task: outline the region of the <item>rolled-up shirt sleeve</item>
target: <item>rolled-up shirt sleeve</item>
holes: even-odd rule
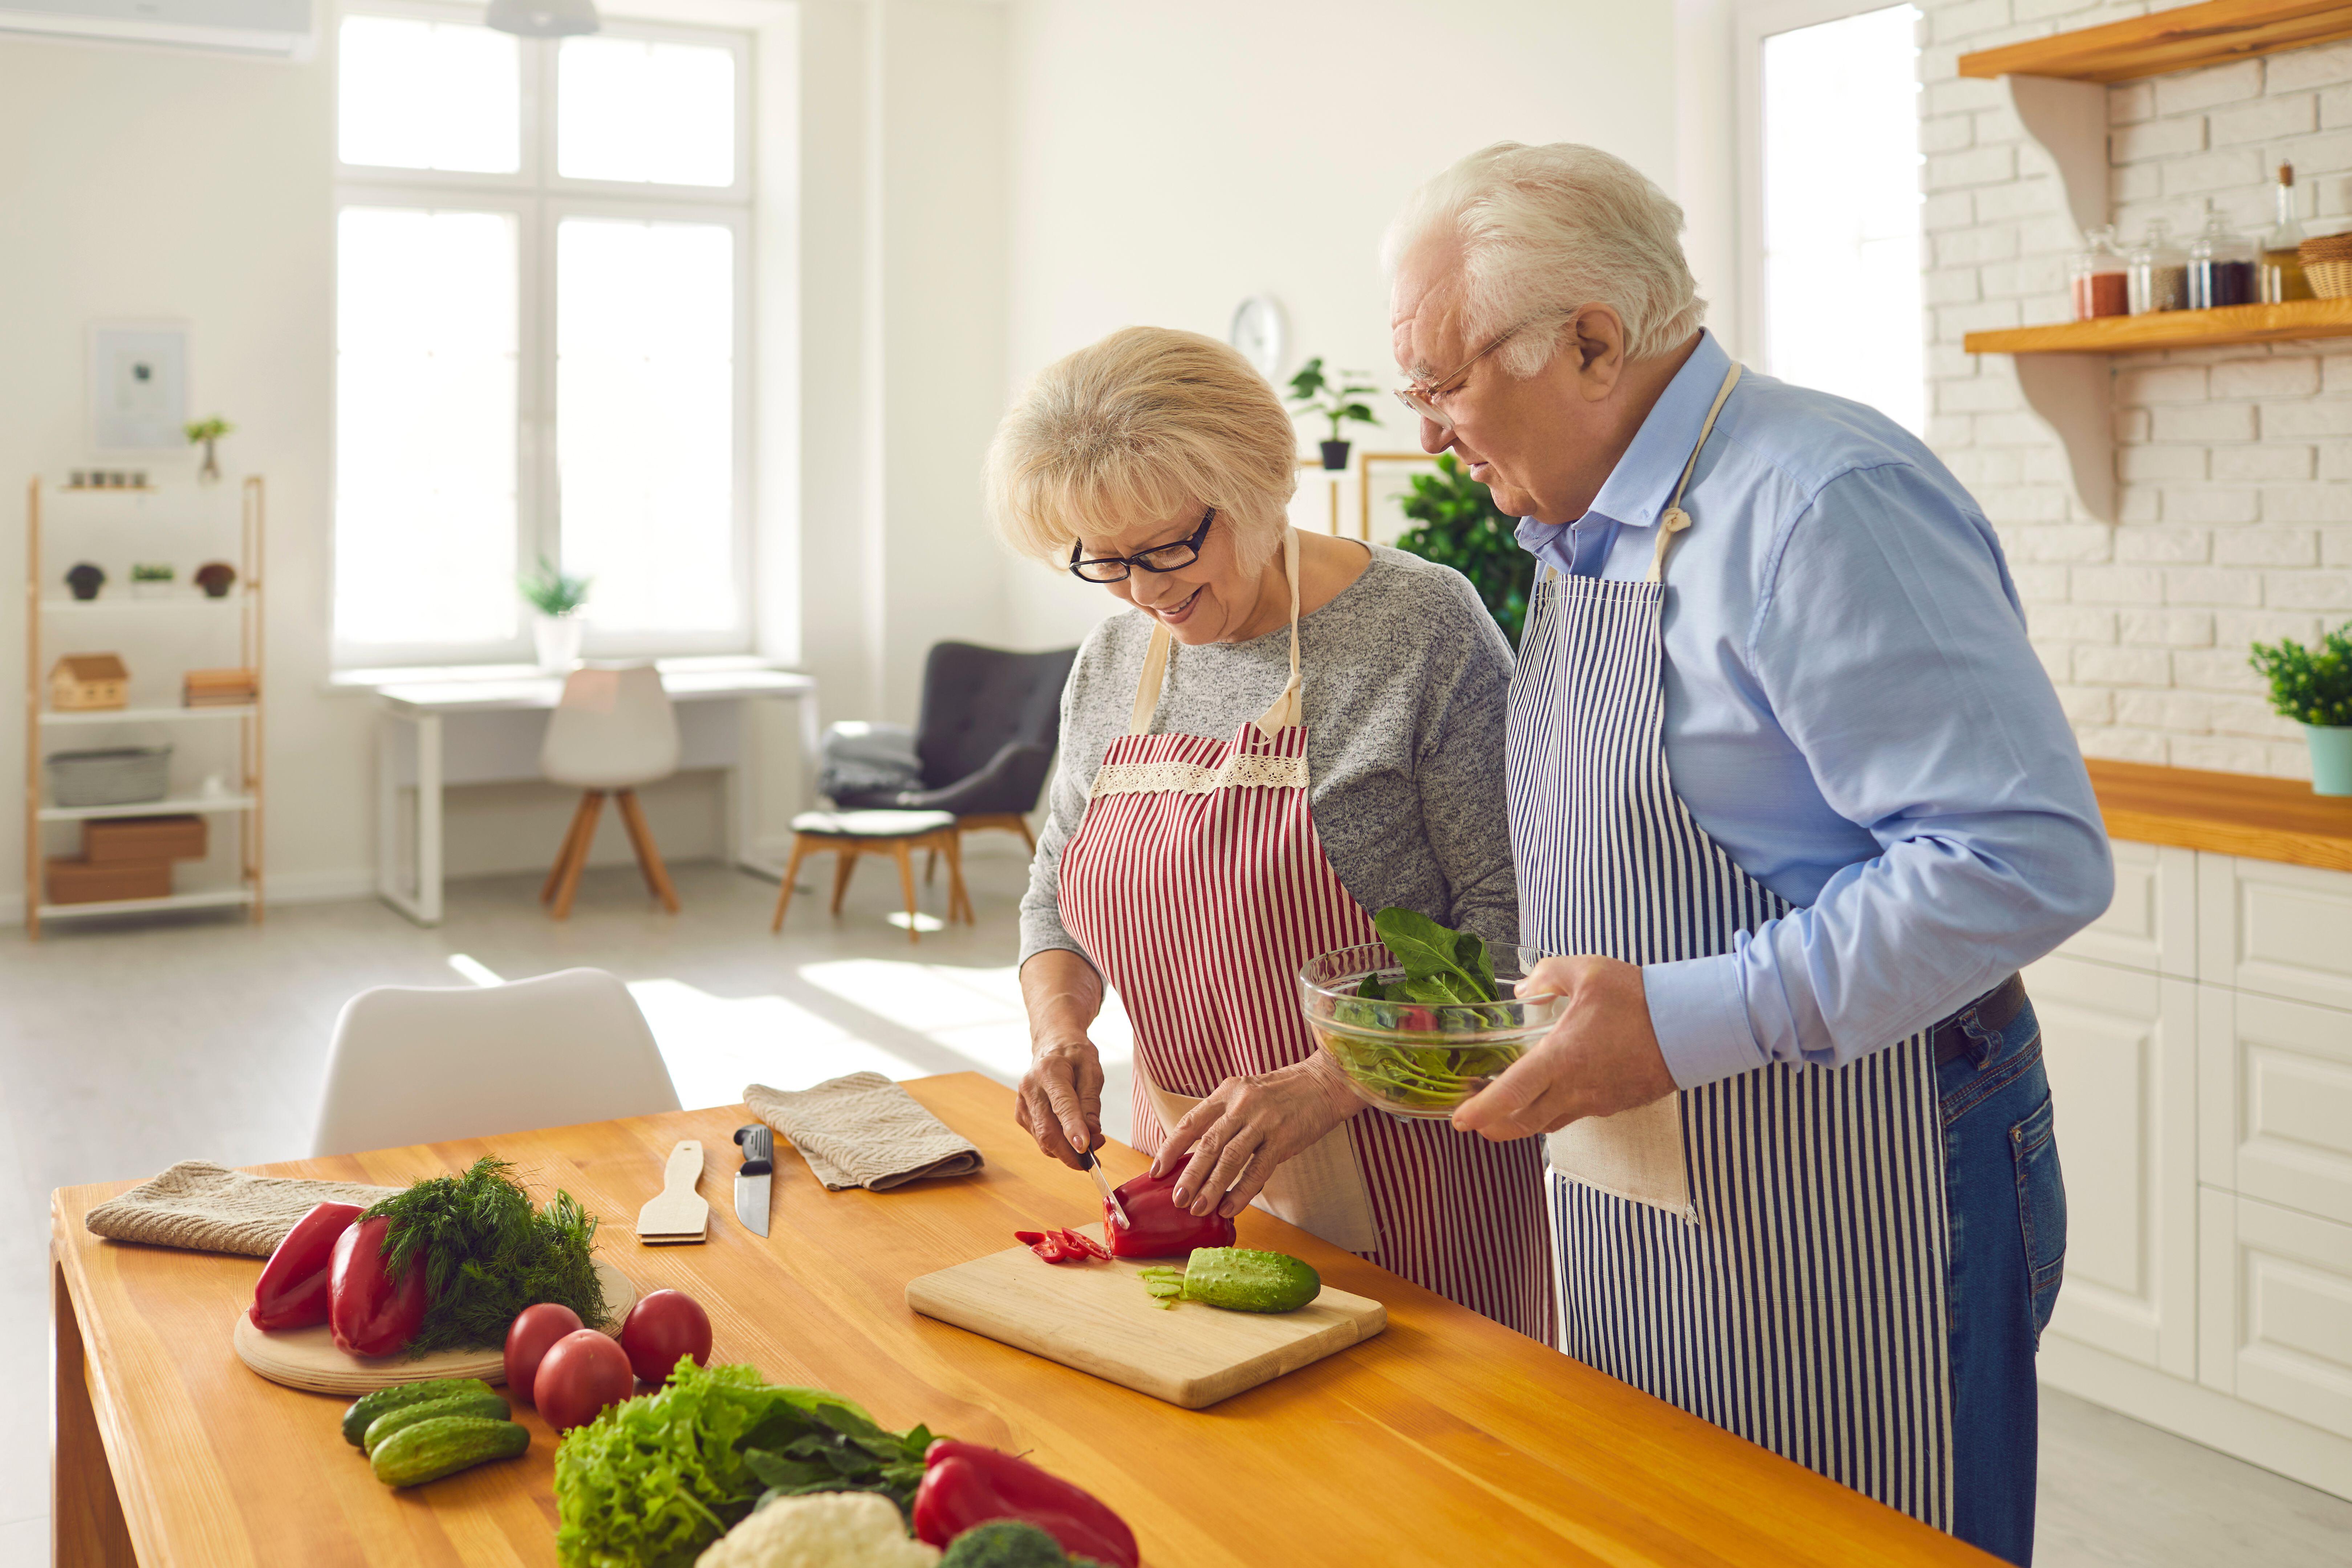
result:
[[[1811,905],[1763,923],[1719,956],[1644,967],[1648,1007],[1670,1072],[1685,1089],[1775,1062],[1839,1066],[1892,1044],[1958,1009],[2097,917],[2112,898],[2112,863],[2095,795],[2055,692],[2034,651],[1988,522],[1907,464],[1895,463],[1849,471],[1826,484],[1792,526],[1758,606],[1742,659],[1762,701],[1799,751],[1828,805],[1876,839],[1880,853],[1836,871]]]

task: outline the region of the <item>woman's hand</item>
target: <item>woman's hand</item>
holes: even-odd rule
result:
[[[1017,1090],[1016,1120],[1037,1142],[1041,1151],[1074,1169],[1085,1169],[1083,1155],[1101,1143],[1100,1103],[1104,1077],[1097,1050],[1083,1034],[1073,1038],[1038,1044]]]
[[[1299,1065],[1249,1078],[1228,1078],[1173,1128],[1151,1165],[1153,1174],[1162,1174],[1191,1155],[1172,1194],[1175,1203],[1200,1217],[1214,1212],[1232,1218],[1259,1194],[1278,1166],[1303,1152],[1365,1106],[1339,1071],[1318,1052]]]

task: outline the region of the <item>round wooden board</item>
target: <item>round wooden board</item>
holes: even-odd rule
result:
[[[323,1394],[355,1396],[395,1384],[433,1380],[475,1378],[496,1384],[504,1382],[503,1349],[439,1352],[413,1361],[398,1356],[360,1358],[336,1349],[327,1325],[290,1331],[264,1331],[255,1327],[246,1310],[237,1312],[232,1342],[239,1359],[257,1374],[286,1386]],[[599,1330],[614,1337],[637,1297],[634,1284],[601,1258],[594,1262],[611,1314]]]

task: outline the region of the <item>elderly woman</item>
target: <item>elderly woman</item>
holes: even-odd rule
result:
[[[1285,507],[1295,488],[1294,427],[1267,384],[1231,348],[1195,333],[1133,327],[1045,369],[1001,425],[990,458],[990,500],[998,528],[1019,551],[1095,584],[1128,608],[1103,622],[1084,644],[1063,699],[1061,763],[1023,911],[1022,982],[1034,1043],[1017,1115],[1045,1152],[1076,1167],[1098,1143],[1102,1068],[1088,1032],[1108,982],[1117,987],[1137,1034],[1136,1139],[1161,1173],[1184,1164],[1174,1196],[1194,1213],[1233,1215],[1250,1201],[1534,1338],[1554,1337],[1540,1154],[1533,1142],[1491,1143],[1437,1122],[1372,1116],[1313,1045],[1299,1012],[1295,975],[1318,952],[1377,940],[1369,910],[1399,905],[1502,942],[1515,937],[1517,909],[1501,771],[1510,650],[1463,576],[1399,552],[1291,530]]]

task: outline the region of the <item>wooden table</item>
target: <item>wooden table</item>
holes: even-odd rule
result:
[[[2096,759],[2086,763],[2108,832],[2113,837],[2326,868],[2352,870],[2352,797],[2320,796],[2303,781]]]
[[[398,1184],[499,1152],[535,1182],[561,1184],[606,1223],[605,1253],[644,1289],[678,1286],[709,1310],[718,1360],[754,1363],[772,1382],[820,1386],[856,1398],[893,1428],[915,1425],[1017,1451],[1098,1494],[1132,1523],[1152,1568],[1282,1568],[1307,1564],[1990,1564],[1993,1559],[1253,1210],[1242,1219],[1242,1241],[1302,1255],[1336,1286],[1384,1300],[1391,1324],[1381,1337],[1202,1412],[1187,1412],[912,1313],[902,1298],[910,1277],[1001,1248],[1016,1226],[1097,1218],[1088,1181],[1043,1159],[1011,1122],[1009,1091],[974,1074],[912,1082],[910,1092],[984,1151],[981,1175],[884,1194],[824,1192],[795,1157],[780,1156],[770,1238],[756,1238],[733,1221],[728,1162],[710,1162],[711,1239],[701,1247],[641,1248],[628,1226],[679,1137],[727,1151],[740,1106],[267,1167],[268,1172]],[[129,1183],[58,1190],[53,1196],[56,1534],[59,1564],[439,1565],[553,1563],[552,1439],[531,1411],[516,1408],[535,1436],[528,1454],[406,1493],[383,1489],[338,1433],[341,1402],[277,1387],[246,1370],[230,1351],[232,1316],[248,1303],[259,1260],[107,1243],[87,1233],[82,1216]],[[1141,1170],[1142,1157],[1117,1144],[1103,1152],[1116,1181]]]

